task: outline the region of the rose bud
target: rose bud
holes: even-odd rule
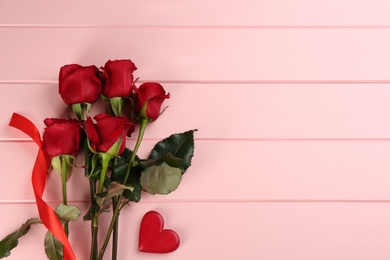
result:
[[[105,63],[104,69],[104,75],[106,79],[105,85],[103,89],[103,95],[109,98],[118,97],[130,97],[132,89],[133,81],[133,72],[137,69],[134,63],[130,60],[116,60],[112,61],[110,60]]]
[[[100,113],[94,117],[96,121],[95,125],[90,117],[84,122],[85,129],[90,145],[91,149],[95,152],[108,153],[112,156],[120,155],[124,151],[126,143],[126,135],[130,137],[130,134],[134,132],[135,127],[133,123],[128,119],[124,117],[115,116],[111,116],[104,113]]]
[[[164,100],[170,98],[170,94],[165,92],[164,88],[158,83],[154,83],[149,82],[149,83],[142,83],[138,89],[134,86],[134,90],[135,94],[134,99],[134,110],[136,114],[142,118],[147,119],[154,121],[158,118],[160,114],[161,106]]]
[[[76,120],[70,120],[48,118],[44,120],[45,125],[47,126],[43,135],[43,148],[49,156],[53,157],[63,155],[69,155],[76,156],[78,153],[80,148],[81,130],[81,123]]]
[[[113,112],[116,116],[122,116],[122,109],[125,99],[130,97],[131,95],[133,83],[133,72],[137,69],[134,63],[130,60],[116,60],[112,61],[110,60],[105,63],[104,70],[105,83],[103,89],[103,95],[110,101],[110,105]]]
[[[78,104],[85,103],[93,103],[98,99],[102,89],[101,83],[97,75],[99,69],[95,66],[90,66],[84,67],[80,65],[76,64],[64,65],[66,66],[61,67],[59,75],[59,92],[64,102],[68,105]]]
[[[115,156],[122,154],[125,149],[126,141],[126,135],[130,136],[130,135],[134,130],[134,125],[128,118],[117,116],[110,116],[104,113],[100,113],[94,117],[96,121],[96,124],[93,123],[91,117],[88,117],[84,124],[85,129],[89,142],[90,149],[95,155],[100,157],[102,162],[102,168],[100,174],[100,180],[98,189],[98,193],[102,192],[110,160]],[[95,166],[92,159],[92,172]]]

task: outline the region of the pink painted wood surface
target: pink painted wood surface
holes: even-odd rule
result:
[[[166,104],[170,106],[160,119],[149,127],[140,154],[146,155],[156,141],[172,133],[198,128],[194,161],[178,190],[168,196],[145,195],[142,202],[127,209],[120,224],[129,232],[121,232],[119,259],[264,259],[269,260],[389,259],[390,171],[388,162],[390,157],[390,55],[390,19],[388,13],[390,2],[386,0],[281,0],[149,1],[120,0],[114,2],[85,0],[74,2],[62,0],[54,2],[44,0],[28,1],[2,0],[0,4],[0,140],[1,176],[5,179],[0,190],[0,209],[2,213],[0,237],[14,230],[28,218],[37,215],[30,183],[30,175],[37,148],[26,136],[7,126],[11,115],[15,111],[27,116],[43,131],[43,118],[64,116],[64,106],[57,93],[58,68],[67,63],[103,65],[107,59],[132,58],[139,68],[136,74],[143,81],[150,80],[161,81],[173,96]],[[150,210],[157,210],[163,214],[167,225],[179,233],[183,243],[174,253],[161,256],[137,253],[137,233],[142,215]],[[21,239],[19,247],[13,251],[11,259],[45,259],[42,243],[44,232],[43,227],[34,227],[32,233]],[[89,225],[81,220],[72,225],[71,236],[78,259],[88,259]],[[86,209],[83,203],[87,198],[87,183],[77,171],[69,183],[70,200]],[[60,200],[58,176],[51,172],[45,197],[54,206]]]
[[[317,260],[340,259],[375,259],[386,260],[390,252],[388,242],[390,238],[388,217],[390,209],[388,204],[374,203],[268,203],[221,203],[217,202],[203,203],[164,203],[160,202],[146,203],[141,203],[123,211],[122,215],[125,220],[120,222],[121,227],[129,232],[121,232],[119,259],[162,259],[173,260],[184,259],[215,258],[234,259],[242,258],[249,259],[312,259]],[[173,253],[161,255],[155,255],[137,252],[139,225],[143,215],[150,210],[155,210],[164,215],[166,227],[173,228],[181,237],[181,246]],[[20,246],[15,249],[9,259],[22,260],[29,256],[39,259],[45,259],[42,241],[45,231],[41,226],[34,226],[31,232],[20,240]],[[82,222],[71,223],[70,241],[76,242],[74,247],[77,259],[88,259],[87,251],[89,239],[85,234],[89,231],[88,223]],[[13,215],[13,223],[23,223],[26,218],[35,217],[36,212],[35,205],[27,204],[2,205],[1,210]],[[1,225],[0,233],[13,232],[13,227],[8,225]]]
[[[159,140],[175,132],[179,132],[197,128],[196,137],[202,139],[336,139],[390,139],[390,133],[390,101],[390,86],[385,84],[245,84],[180,84],[163,84],[172,97],[164,103],[168,108],[157,121],[149,126],[145,138]],[[58,93],[58,83],[42,84],[0,84],[5,89],[9,95],[0,95],[0,101],[2,108],[0,112],[0,140],[25,140],[27,136],[7,125],[13,112],[17,112],[26,116],[36,124],[42,132],[44,128],[43,119],[50,117],[64,117],[66,106]],[[192,120],[186,120],[190,116]]]
[[[181,1],[173,0],[151,0],[147,1],[125,0],[116,0],[115,4],[105,1],[84,0],[72,2],[61,0],[54,2],[47,0],[24,1],[2,0],[0,4],[0,25],[5,26],[21,25],[26,26],[108,26],[126,25],[169,26],[219,26],[223,27],[252,26],[384,26],[390,26],[390,19],[388,15],[389,2],[385,0],[331,0],[327,1],[321,0],[301,0],[297,1],[285,0],[231,0],[227,1],[221,0],[206,1],[190,0]]]
[[[220,82],[224,83],[259,82],[305,82],[309,81],[326,82],[390,82],[388,71],[390,67],[390,55],[387,44],[390,40],[390,29],[383,28],[371,29],[318,29],[314,28],[308,29],[232,28],[80,28],[0,28],[1,39],[0,44],[1,53],[0,74],[0,82],[14,81],[57,80],[58,68],[65,64],[71,63],[103,65],[108,59],[131,58],[139,68],[136,75],[144,80],[191,82]]]
[[[365,200],[372,201],[381,200],[390,201],[390,192],[387,182],[390,169],[387,152],[390,148],[390,141],[293,141],[220,141],[196,140],[196,149],[193,164],[185,175],[179,188],[168,196],[152,196],[145,193],[142,200],[151,201],[258,201],[281,200],[285,201],[306,200]],[[2,168],[4,172],[11,173],[8,179],[9,184],[0,189],[0,198],[5,202],[24,202],[33,200],[29,177],[36,154],[35,144],[28,142],[1,142],[0,147],[0,158],[7,162]],[[69,182],[69,199],[79,201],[88,199],[88,183],[83,177],[83,171],[76,171]],[[58,174],[53,171],[50,175],[46,192],[47,198],[56,201],[61,201],[61,191],[58,187],[60,180]],[[156,141],[144,141],[140,156],[146,157]],[[24,162],[20,164],[20,158],[6,153],[11,150],[22,157]],[[133,146],[134,142],[128,142],[129,147]],[[24,187],[15,191],[16,186]],[[82,165],[82,160],[77,164]]]

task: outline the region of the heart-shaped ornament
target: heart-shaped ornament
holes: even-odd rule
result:
[[[162,216],[158,212],[154,211],[148,211],[144,216],[141,222],[140,228],[139,239],[139,243],[138,247],[139,251],[149,253],[168,253],[173,251],[178,248],[180,243],[180,239],[178,235],[175,231],[168,229],[164,229],[164,220]]]

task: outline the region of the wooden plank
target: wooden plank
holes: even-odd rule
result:
[[[369,259],[384,260],[390,258],[390,251],[388,244],[390,238],[388,217],[390,213],[389,204],[307,203],[140,203],[122,211],[120,225],[119,259],[124,257],[134,259],[160,259],[161,255],[141,253],[137,251],[139,224],[146,211],[155,210],[161,213],[165,220],[165,228],[173,229],[178,233],[181,239],[181,245],[175,252],[164,255],[164,259],[187,259],[192,260],[206,257],[216,259],[268,259],[279,260],[302,259],[324,260],[333,259]],[[34,255],[35,259],[45,259],[42,243],[44,232],[43,226],[34,226],[31,232],[21,239],[20,244],[12,253],[11,258],[16,260],[21,259]],[[3,205],[0,208],[3,213],[0,235],[4,236],[15,229],[29,217],[34,216],[36,210],[34,205]],[[87,259],[89,242],[89,222],[80,221],[71,224],[70,239],[78,259]],[[80,205],[83,211],[86,206]],[[110,248],[106,253],[110,255]],[[109,217],[108,213],[103,217]],[[100,232],[104,232],[103,227]]]
[[[0,210],[2,214],[1,236],[11,232],[28,218],[37,216],[29,177],[38,148],[21,133],[7,126],[12,112],[18,112],[29,117],[43,130],[42,120],[46,117],[65,117],[63,104],[58,97],[56,84],[59,67],[67,63],[103,65],[107,59],[132,58],[140,69],[135,73],[144,81],[161,81],[173,97],[166,103],[170,107],[159,120],[149,126],[139,155],[146,156],[156,141],[172,133],[197,128],[195,157],[178,190],[168,196],[151,196],[145,194],[141,203],[132,206],[122,213],[119,259],[157,259],[161,256],[137,253],[137,245],[139,222],[144,213],[155,209],[165,216],[166,227],[178,230],[183,242],[178,251],[162,256],[168,259],[270,259],[275,260],[390,259],[389,234],[390,193],[389,188],[390,102],[389,54],[390,30],[389,1],[385,0],[264,0],[198,1],[152,0],[146,1],[118,0],[115,4],[101,1],[83,0],[74,3],[64,2],[2,0],[0,4],[0,153],[3,184],[0,190]],[[34,227],[31,234],[21,239],[20,246],[13,252],[12,259],[45,259],[42,242],[45,231],[42,227]],[[81,221],[72,224],[71,237],[78,259],[88,259],[89,223]],[[69,196],[85,213],[87,209],[88,185],[81,170],[77,170],[69,183]],[[52,171],[49,176],[45,197],[54,207],[60,200],[59,176]],[[134,137],[128,140],[129,148],[134,144]],[[106,227],[109,213],[101,222]]]
[[[150,139],[162,139],[173,133],[181,132],[192,129],[200,129],[196,134],[196,138],[207,139],[250,139],[331,138],[335,139],[346,138],[350,139],[369,138],[390,138],[390,88],[387,84],[189,84],[163,84],[167,91],[171,93],[171,98],[164,103],[168,108],[160,118],[149,126],[145,138]],[[43,119],[50,117],[66,118],[65,110],[66,106],[59,96],[57,83],[51,84],[0,84],[1,93],[0,100],[2,108],[0,112],[0,140],[26,140],[26,135],[8,126],[12,113],[17,112],[27,117],[35,123],[42,133],[44,128]],[[94,109],[98,112],[105,110]]]
[[[330,200],[381,201],[390,201],[390,192],[388,185],[390,178],[388,172],[390,171],[389,158],[390,142],[366,141],[212,141],[196,140],[195,154],[191,168],[185,174],[179,188],[168,196],[152,196],[145,193],[143,198],[148,201],[213,201],[217,200],[252,201],[297,201],[313,200],[326,201]],[[0,191],[0,202],[7,202],[34,201],[30,179],[31,172],[36,156],[36,145],[30,142],[15,143],[11,142],[0,142],[0,157],[5,162],[2,166],[3,177],[7,176],[7,183]],[[73,175],[68,185],[69,200],[87,200],[89,191],[88,181],[83,177],[83,170],[77,170]],[[54,171],[50,173],[45,194],[46,198],[51,201],[61,201],[60,178]],[[146,158],[156,141],[144,141],[139,156]],[[129,142],[128,146],[132,148],[135,142]],[[76,165],[83,165],[82,158]]]
[[[103,1],[85,1],[69,2],[64,0],[53,2],[46,0],[28,1],[2,0],[0,4],[0,24],[4,25],[33,26],[41,25],[54,26],[118,26],[128,25],[167,26],[384,26],[389,26],[390,22],[387,12],[390,3],[385,0],[347,0],[339,1],[303,0],[297,1],[281,0],[277,1],[269,0],[262,1],[254,0],[232,0],[228,2],[221,0],[215,0],[206,2],[193,0],[180,1],[170,0],[161,1],[153,0],[139,2],[134,0],[119,0],[114,3]]]
[[[143,80],[161,81],[200,82],[208,81],[215,82],[224,82],[293,81],[317,81],[321,82],[338,81],[344,82],[379,81],[389,82],[390,55],[388,48],[390,41],[390,29],[328,29],[324,30],[308,29],[280,29],[276,30],[266,29],[196,29],[190,30],[183,28],[76,28],[0,28],[1,39],[0,44],[0,57],[2,61],[0,65],[0,82],[9,81],[56,80],[59,68],[65,64],[71,63],[103,65],[109,59],[131,58],[139,68],[136,75]]]

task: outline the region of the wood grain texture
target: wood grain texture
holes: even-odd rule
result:
[[[171,94],[171,98],[164,103],[168,107],[159,119],[148,127],[145,138],[158,140],[175,133],[197,128],[196,137],[200,139],[351,139],[390,139],[390,133],[390,102],[390,87],[386,84],[227,84],[180,84],[164,84],[165,89]],[[27,140],[26,135],[8,126],[12,113],[17,112],[27,117],[35,123],[41,132],[44,128],[43,119],[50,117],[66,117],[66,106],[58,93],[58,83],[42,84],[0,84],[2,88],[7,89],[8,95],[0,96],[2,107],[0,111],[0,140]],[[101,102],[95,106],[95,111],[101,110],[105,103]],[[191,116],[191,120],[186,119]]]
[[[266,201],[279,200],[283,201],[310,200],[335,200],[390,201],[390,193],[387,182],[390,169],[387,152],[390,148],[390,142],[370,141],[236,141],[212,141],[196,140],[196,148],[192,166],[184,176],[180,188],[168,196],[154,196],[144,193],[143,200],[150,201]],[[11,142],[0,142],[0,157],[8,163],[2,167],[4,172],[11,173],[7,183],[0,191],[0,202],[32,201],[33,197],[30,181],[31,169],[34,163],[36,155],[36,145],[30,142],[15,143]],[[83,176],[83,171],[79,170],[74,173],[68,185],[70,200],[82,201],[88,199],[88,183]],[[53,170],[48,181],[46,192],[46,199],[57,201],[61,201],[60,178]],[[156,141],[145,141],[139,155],[145,159]],[[128,141],[129,148],[134,145],[134,141]],[[13,151],[18,157],[5,151]],[[83,161],[79,160],[78,165],[83,166]],[[19,157],[23,159],[23,163],[19,163]],[[16,186],[24,188],[14,190]]]
[[[56,80],[59,68],[65,64],[74,63],[102,66],[109,59],[131,58],[139,68],[136,74],[140,79],[167,82],[175,81],[184,82],[218,82],[223,83],[264,82],[305,82],[309,81],[328,82],[389,82],[388,69],[390,65],[390,56],[387,44],[390,40],[390,29],[264,29],[242,28],[244,29],[196,28],[189,30],[185,28],[0,28],[1,39],[0,44],[0,59],[4,62],[0,63],[0,81]],[[371,67],[375,63],[375,70]]]
[[[219,26],[223,27],[278,26],[292,27],[299,26],[389,26],[390,22],[387,10],[389,6],[389,2],[385,0],[331,0],[327,1],[319,0],[302,0],[298,1],[282,0],[275,1],[271,0],[231,0],[227,2],[223,0],[204,1],[190,0],[183,1],[171,0],[152,0],[140,2],[135,0],[117,0],[115,4],[105,1],[97,1],[87,0],[72,2],[62,0],[54,2],[46,0],[26,1],[2,0],[0,4],[0,25],[5,26],[97,26],[121,26],[126,25],[157,26]]]
[[[376,259],[383,260],[387,259],[390,252],[388,245],[390,237],[388,219],[390,209],[388,204],[309,203],[158,203],[141,203],[125,209],[122,214],[121,228],[129,232],[121,232],[119,259],[167,259],[172,260],[185,259],[214,258],[237,259],[241,257],[247,259],[313,259],[317,260],[340,259]],[[165,220],[165,228],[174,229],[179,235],[181,239],[181,246],[173,253],[161,255],[156,255],[137,252],[139,225],[143,215],[150,210],[156,210],[161,213]],[[27,254],[31,255],[38,259],[45,259],[42,242],[45,230],[40,225],[32,227],[32,231],[20,240],[21,245],[13,251],[10,259],[17,260],[25,259]],[[74,249],[78,259],[87,259],[88,237],[89,227],[87,222],[71,223],[70,241],[75,243]],[[1,210],[14,214],[14,227],[10,225],[1,225],[0,234],[11,232],[28,217],[35,217],[35,205],[17,204],[19,205],[1,205]],[[82,204],[77,204],[82,210],[86,209]],[[366,245],[368,240],[371,246]]]

